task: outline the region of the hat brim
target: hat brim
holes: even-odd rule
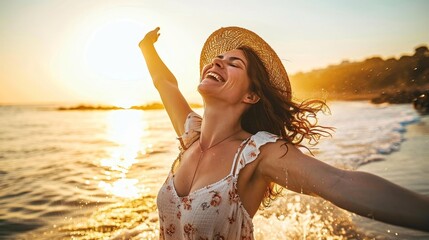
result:
[[[280,59],[273,49],[259,36],[255,33],[246,29],[238,27],[225,27],[217,30],[208,37],[202,49],[200,57],[200,73],[204,66],[211,63],[215,57],[226,52],[245,46],[251,48],[256,54],[259,57],[268,73],[271,84],[285,96],[289,101],[291,98],[291,87],[287,73]]]

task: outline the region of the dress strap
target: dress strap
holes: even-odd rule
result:
[[[182,135],[177,138],[178,139],[180,144],[179,147],[180,152],[177,157],[174,161],[171,167],[171,171],[170,171],[172,174],[179,164],[183,153],[196,141],[199,139],[201,130],[202,117],[196,113],[192,111],[188,114],[188,115],[185,121],[184,126],[185,131]]]
[[[240,159],[240,157],[239,157],[241,154],[248,141],[250,140],[250,136],[249,138],[245,139],[240,145],[234,157],[233,163],[231,168],[230,175],[234,175],[232,174],[234,173],[236,168],[237,168],[238,159]]]
[[[244,145],[240,147],[240,151],[237,154],[234,160],[233,169],[233,174],[234,176],[239,174],[240,170],[244,168],[248,164],[256,160],[260,152],[260,147],[268,143],[276,142],[280,137],[271,133],[263,131],[260,131],[253,135],[246,141],[242,144]]]

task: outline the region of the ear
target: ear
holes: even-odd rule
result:
[[[251,92],[247,93],[244,97],[243,102],[245,103],[252,104],[256,104],[260,99],[260,98],[257,94],[253,92]]]

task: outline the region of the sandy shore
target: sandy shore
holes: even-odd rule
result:
[[[389,180],[399,185],[420,193],[429,196],[429,116],[421,117],[421,122],[407,126],[407,132],[404,134],[405,140],[401,145],[400,150],[387,156],[385,161],[375,162],[362,166],[358,170],[372,173]],[[354,219],[361,230],[376,239],[429,239],[429,233],[420,232],[381,223],[361,217],[357,216]]]

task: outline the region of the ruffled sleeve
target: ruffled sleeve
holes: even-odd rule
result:
[[[250,137],[243,149],[240,156],[238,164],[235,171],[235,174],[239,174],[237,173],[248,164],[256,160],[260,152],[260,147],[268,143],[275,142],[279,139],[280,139],[280,137],[271,133],[263,131],[259,131],[261,132],[258,132],[254,135]]]
[[[201,130],[201,127],[202,117],[193,111],[188,114],[184,126],[185,127],[185,131],[178,139],[180,143],[179,147],[181,151],[182,152],[189,148],[195,141],[199,139]]]

